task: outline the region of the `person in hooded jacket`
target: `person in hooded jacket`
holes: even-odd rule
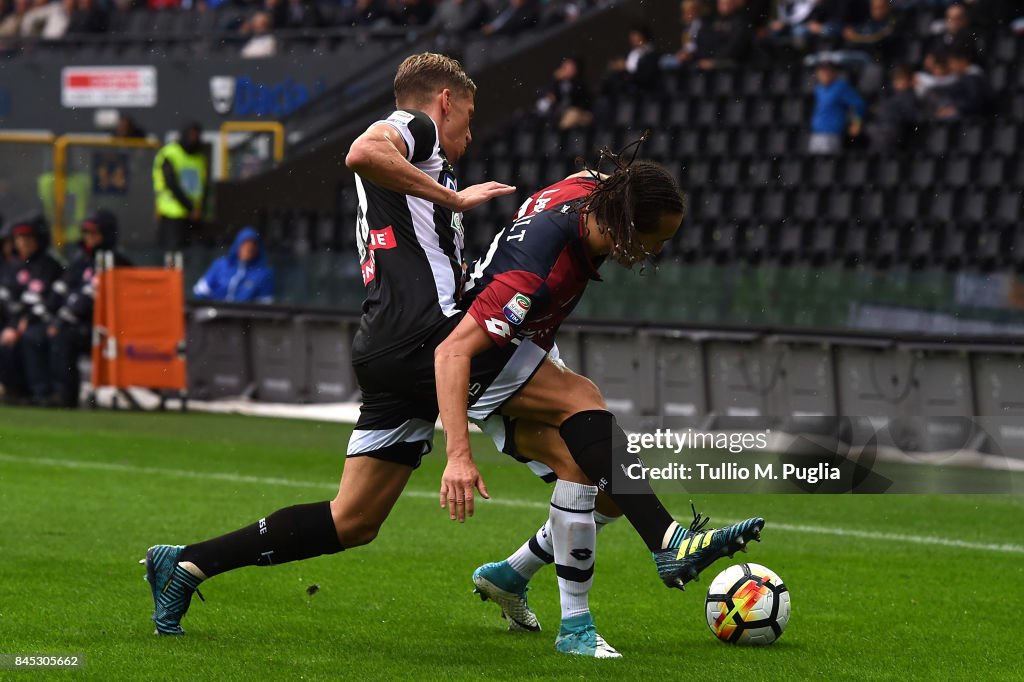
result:
[[[48,251],[50,240],[48,226],[40,214],[13,223],[11,233],[13,237],[17,262],[13,267],[6,268],[4,280],[0,285],[0,298],[6,310],[4,327],[0,333],[0,377],[5,389],[5,399],[11,402],[31,402],[42,405],[47,403],[52,391],[49,368],[49,344],[47,329],[50,315],[46,305],[52,286],[63,275],[64,267]]]
[[[54,283],[47,306],[51,316],[48,326],[49,346],[49,367],[53,392],[50,398],[50,405],[61,407],[75,407],[78,403],[81,378],[78,368],[78,357],[90,349],[98,252],[108,251],[113,253],[115,267],[131,266],[131,262],[117,250],[118,222],[115,214],[105,209],[99,209],[82,223],[82,237],[78,252],[61,278]]]
[[[245,227],[238,233],[227,256],[222,256],[216,260],[194,286],[193,293],[196,298],[235,302],[272,303],[275,293],[275,284],[273,272],[266,262],[266,255],[258,233],[251,227]]]

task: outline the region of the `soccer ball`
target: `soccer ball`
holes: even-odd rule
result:
[[[767,645],[775,641],[787,626],[791,613],[790,594],[778,575],[764,566],[751,563],[745,563],[727,568],[718,575],[711,584],[706,599],[706,617],[711,631],[723,642],[748,645]]]

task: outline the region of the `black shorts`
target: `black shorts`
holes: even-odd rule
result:
[[[353,365],[362,394],[360,415],[348,444],[347,456],[366,456],[418,467],[422,457],[432,450],[435,425],[439,413],[434,378],[434,351],[451,329],[446,326],[441,332],[418,346]],[[495,347],[473,358],[471,365],[468,416],[475,421],[484,421],[494,414],[529,381],[546,357],[546,351],[527,340],[501,348]]]

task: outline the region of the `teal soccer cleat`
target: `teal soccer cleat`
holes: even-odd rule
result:
[[[561,653],[596,658],[621,658],[621,654],[608,644],[596,631],[591,614],[587,613],[563,621],[555,645],[556,650]]]
[[[491,600],[501,607],[503,616],[508,622],[508,631],[523,631],[536,632],[542,630],[534,612],[529,607],[526,596],[528,582],[510,566],[507,561],[482,565],[473,572],[474,591],[484,601]]]
[[[198,586],[201,580],[179,566],[178,562],[183,546],[157,545],[149,548],[143,561],[146,567],[146,579],[150,584],[154,602],[154,611],[152,618],[156,625],[155,634],[170,635],[178,635],[185,634],[179,623],[189,608],[193,592],[198,593]]]
[[[695,518],[688,529],[678,528],[668,548],[653,553],[659,575],[666,586],[683,589],[688,582],[698,579],[700,573],[715,561],[725,556],[731,556],[737,551],[747,551],[747,542],[760,540],[760,533],[765,523],[764,519],[759,517],[751,518],[724,528],[703,530],[710,518],[700,516],[692,506]]]

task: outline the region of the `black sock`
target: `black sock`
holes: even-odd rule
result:
[[[329,500],[281,509],[251,525],[219,537],[184,547],[179,562],[193,562],[208,578],[244,566],[269,566],[338,552],[343,549],[337,537]]]
[[[675,521],[663,506],[646,481],[631,483],[630,494],[617,493],[611,485],[614,468],[623,462],[636,460],[636,456],[628,455],[626,435],[610,412],[602,410],[578,412],[560,426],[560,433],[574,459],[584,473],[602,490],[611,496],[652,552],[660,550],[667,530]]]

